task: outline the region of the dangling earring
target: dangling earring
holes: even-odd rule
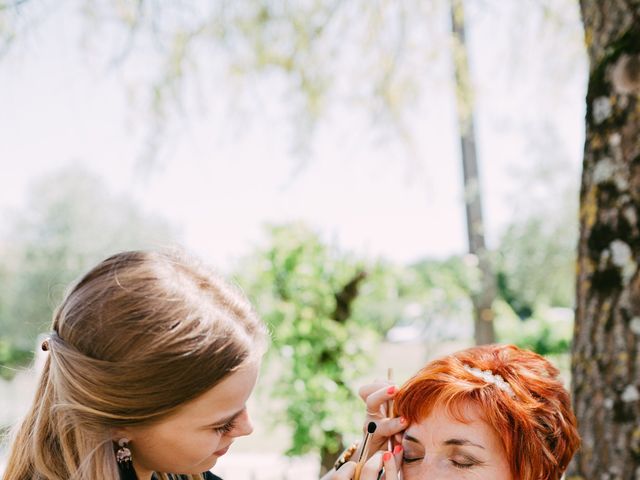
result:
[[[119,448],[116,452],[116,458],[120,472],[120,476],[121,480],[137,480],[137,476],[133,467],[131,451],[128,447],[129,440],[127,438],[123,438],[118,441]]]

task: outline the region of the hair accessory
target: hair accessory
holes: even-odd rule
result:
[[[46,351],[45,352],[49,351],[50,348],[49,343],[49,339],[46,339],[42,341],[41,347],[42,351]]]
[[[498,374],[494,374],[491,370],[481,370],[477,368],[464,364],[463,366],[466,371],[470,373],[474,376],[494,385],[509,394],[512,398],[516,397],[515,393],[509,384],[504,380],[502,376]]]
[[[116,452],[116,458],[118,465],[121,480],[138,480],[133,467],[131,450],[128,447],[129,440],[126,438],[121,438],[118,442],[119,449]]]

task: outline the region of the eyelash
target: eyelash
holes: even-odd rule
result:
[[[464,464],[451,460],[452,466],[453,464],[456,468],[465,469],[469,469],[476,465],[476,463],[471,462],[473,463]],[[411,458],[403,457],[403,462],[408,464],[419,461],[423,459],[423,457],[415,458]]]
[[[476,465],[475,463],[471,463],[465,464],[459,463],[453,460],[451,460],[452,464],[457,468],[464,469],[469,469]]]
[[[224,434],[228,433],[235,428],[236,424],[235,423],[235,419],[234,419],[229,422],[219,427],[214,427],[213,429],[215,432],[220,434]]]
[[[422,457],[418,458],[408,458],[403,456],[402,461],[403,459],[403,463],[405,463],[409,464],[417,461],[422,460]]]

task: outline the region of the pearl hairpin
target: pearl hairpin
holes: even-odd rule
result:
[[[476,377],[481,379],[488,383],[494,384],[500,389],[504,391],[509,394],[512,398],[516,397],[515,393],[509,384],[505,381],[501,375],[497,374],[493,374],[493,372],[489,370],[483,370],[464,364],[464,369]]]

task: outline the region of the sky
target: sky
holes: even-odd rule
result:
[[[131,196],[145,211],[162,216],[179,229],[183,244],[218,265],[226,266],[262,241],[263,224],[303,220],[319,232],[328,242],[361,255],[404,262],[463,253],[466,249],[461,167],[454,103],[446,54],[434,61],[434,73],[411,70],[424,92],[406,117],[409,142],[402,142],[388,124],[377,125],[351,102],[334,101],[313,135],[306,163],[292,150],[292,132],[299,119],[290,112],[293,99],[280,80],[265,76],[249,87],[224,74],[208,78],[199,94],[190,98],[182,115],[172,119],[162,156],[152,170],[140,162],[150,120],[132,93],[140,90],[153,61],[138,53],[121,69],[109,65],[102,51],[109,51],[109,36],[97,36],[85,45],[86,25],[70,2],[52,10],[24,33],[0,61],[0,212],[23,207],[29,184],[44,174],[69,165],[81,166],[101,176],[113,191]],[[582,50],[577,6],[563,8],[560,20],[527,11],[535,2],[478,2],[468,10],[468,35],[472,73],[477,92],[476,127],[488,245],[495,246],[507,224],[556,194],[558,185],[578,183],[584,135],[584,102],[587,68]],[[539,172],[549,168],[561,181],[551,181]],[[445,15],[435,26],[447,29]],[[233,108],[236,101],[243,108],[240,113]]]

